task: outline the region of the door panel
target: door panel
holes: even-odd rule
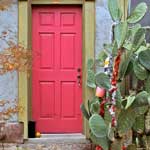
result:
[[[54,66],[54,34],[46,33],[48,34],[42,33],[40,33],[40,55],[41,53],[40,60],[40,68],[43,69],[52,69]]]
[[[75,35],[73,34],[64,33],[60,35],[60,38],[61,42],[60,44],[61,48],[60,46],[61,54],[61,69],[74,69],[75,67],[75,57],[74,59],[75,53]]]
[[[32,116],[36,123],[36,129],[43,133],[73,133],[82,132],[82,120],[81,116],[80,105],[82,101],[82,86],[78,84],[77,76],[82,76],[82,17],[81,8],[76,6],[51,6],[47,7],[43,6],[38,7],[33,7],[32,16],[33,20],[32,31],[33,62],[32,77]]]
[[[66,119],[69,118],[75,118],[75,84],[77,83],[73,82],[62,82],[61,85],[61,109],[62,113],[61,111],[62,116],[60,116],[64,119],[65,117]],[[65,107],[68,106],[67,108]]]
[[[53,113],[54,111],[54,102],[55,96],[54,96],[55,94],[54,87],[55,89],[54,82],[40,82],[40,86],[39,84],[40,88],[40,110],[39,108],[40,112],[40,117],[43,118],[51,118],[55,115]],[[50,99],[52,100],[49,100]],[[47,107],[48,106],[50,107]]]

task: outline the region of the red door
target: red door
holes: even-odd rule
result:
[[[81,8],[76,6],[41,6],[39,7],[33,7],[33,11],[32,16],[33,20],[32,33],[33,55],[32,85],[32,104],[33,118],[36,122],[36,129],[43,133],[76,133],[82,131],[82,121],[80,109],[80,105],[82,101],[82,90],[81,85],[77,83],[80,79],[82,68],[82,17]]]

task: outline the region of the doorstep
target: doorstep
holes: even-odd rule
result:
[[[92,150],[92,145],[90,141],[86,139],[84,135],[80,134],[44,134],[40,137],[42,138],[30,138],[27,140],[26,140],[24,144],[14,145],[16,144],[4,144],[5,149],[3,150]],[[0,150],[2,150],[1,144],[0,146]]]
[[[90,141],[86,139],[86,137],[82,134],[42,134],[41,138],[29,138],[27,142],[30,143],[36,143],[34,144],[39,143],[76,143],[89,144],[90,142]]]

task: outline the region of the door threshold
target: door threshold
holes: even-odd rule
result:
[[[90,141],[86,139],[85,135],[84,135],[80,133],[74,133],[72,134],[41,134],[43,135],[39,138],[29,138],[27,142],[34,144],[32,143],[39,143],[37,144],[44,143],[78,143],[82,144],[87,143],[85,144],[90,143]]]
[[[86,136],[81,133],[68,133],[70,134],[66,133],[62,134],[64,133],[61,134],[42,134],[42,137],[45,138],[49,138],[53,137],[51,138],[57,137],[62,138],[60,137],[64,138],[69,137],[67,138],[72,137],[81,137],[82,138]]]

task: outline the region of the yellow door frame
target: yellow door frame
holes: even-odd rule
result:
[[[93,95],[93,91],[86,86],[87,74],[87,66],[86,66],[88,58],[94,58],[95,40],[95,0],[18,0],[19,2],[18,10],[19,26],[19,33],[18,35],[19,41],[25,48],[32,49],[32,43],[31,39],[32,35],[32,5],[55,5],[53,4],[62,5],[68,5],[66,4],[73,5],[82,5],[83,25],[83,58],[82,57],[83,65],[83,101],[87,108],[87,101]],[[29,78],[26,73],[19,73],[19,101],[19,105],[23,106],[24,108],[24,112],[20,112],[19,115],[19,121],[23,121],[24,123],[24,138],[28,138],[28,121],[31,117],[32,110],[31,109],[31,97],[32,93],[31,89],[32,82],[31,78],[32,76]],[[120,4],[120,6],[123,12],[123,19],[127,16],[128,0],[118,0]],[[88,123],[84,118],[83,121],[83,133],[87,136],[85,137],[89,137],[88,133],[89,133]]]
[[[93,95],[91,90],[86,86],[87,74],[86,75],[87,68],[86,63],[87,65],[87,60],[90,58],[94,58],[95,40],[95,0],[19,0],[18,15],[19,13],[19,43],[23,45],[25,48],[32,49],[32,43],[31,39],[32,35],[31,29],[32,31],[32,5],[42,5],[40,4],[49,5],[65,5],[63,4],[68,5],[66,4],[73,5],[82,5],[83,25],[83,46],[82,50],[83,56],[82,60],[83,68],[83,101],[87,106],[87,100]],[[31,89],[32,82],[31,78],[32,76],[29,78],[26,73],[19,73],[19,104],[24,107],[24,112],[20,112],[19,115],[19,121],[25,122],[24,123],[24,138],[27,139],[28,137],[28,121],[31,115],[31,97],[32,93]],[[88,138],[88,125],[87,121],[83,118],[83,132]]]

